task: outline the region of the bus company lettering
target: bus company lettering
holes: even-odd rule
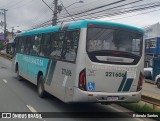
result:
[[[71,76],[72,74],[71,70],[66,69],[62,68],[62,75]]]
[[[87,69],[88,71],[87,72],[87,76],[96,76],[95,72],[97,71],[92,69]]]
[[[95,65],[92,65],[92,69],[99,69],[110,70],[114,70],[127,71],[137,71],[137,68],[129,67],[121,67],[107,66],[103,66],[97,65],[99,66]]]
[[[32,57],[23,56],[23,60],[27,62],[35,64],[41,66],[43,66],[43,60],[39,59],[31,58]]]

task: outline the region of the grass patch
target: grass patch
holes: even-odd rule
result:
[[[129,104],[121,103],[120,105],[135,112],[160,112],[160,110],[156,109],[154,109],[150,107],[146,104],[141,105],[143,104]]]

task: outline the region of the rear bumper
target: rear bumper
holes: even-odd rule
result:
[[[102,103],[113,103],[128,102],[139,102],[141,99],[141,91],[137,92],[125,92],[127,93],[123,92],[115,93],[99,92],[91,92],[83,91],[78,88],[74,88],[74,91],[73,102],[87,102]],[[107,97],[110,97],[108,96],[113,97],[118,97],[118,100],[114,100],[114,101],[107,100]]]

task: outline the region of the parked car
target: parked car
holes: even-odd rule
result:
[[[159,89],[160,87],[160,74],[156,76],[155,81],[155,83]]]
[[[143,75],[145,79],[149,79],[152,80],[152,72],[153,68],[149,67],[148,68],[144,68]]]

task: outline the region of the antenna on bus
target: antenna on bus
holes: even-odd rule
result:
[[[63,25],[64,21],[62,21],[61,23],[61,27]]]

